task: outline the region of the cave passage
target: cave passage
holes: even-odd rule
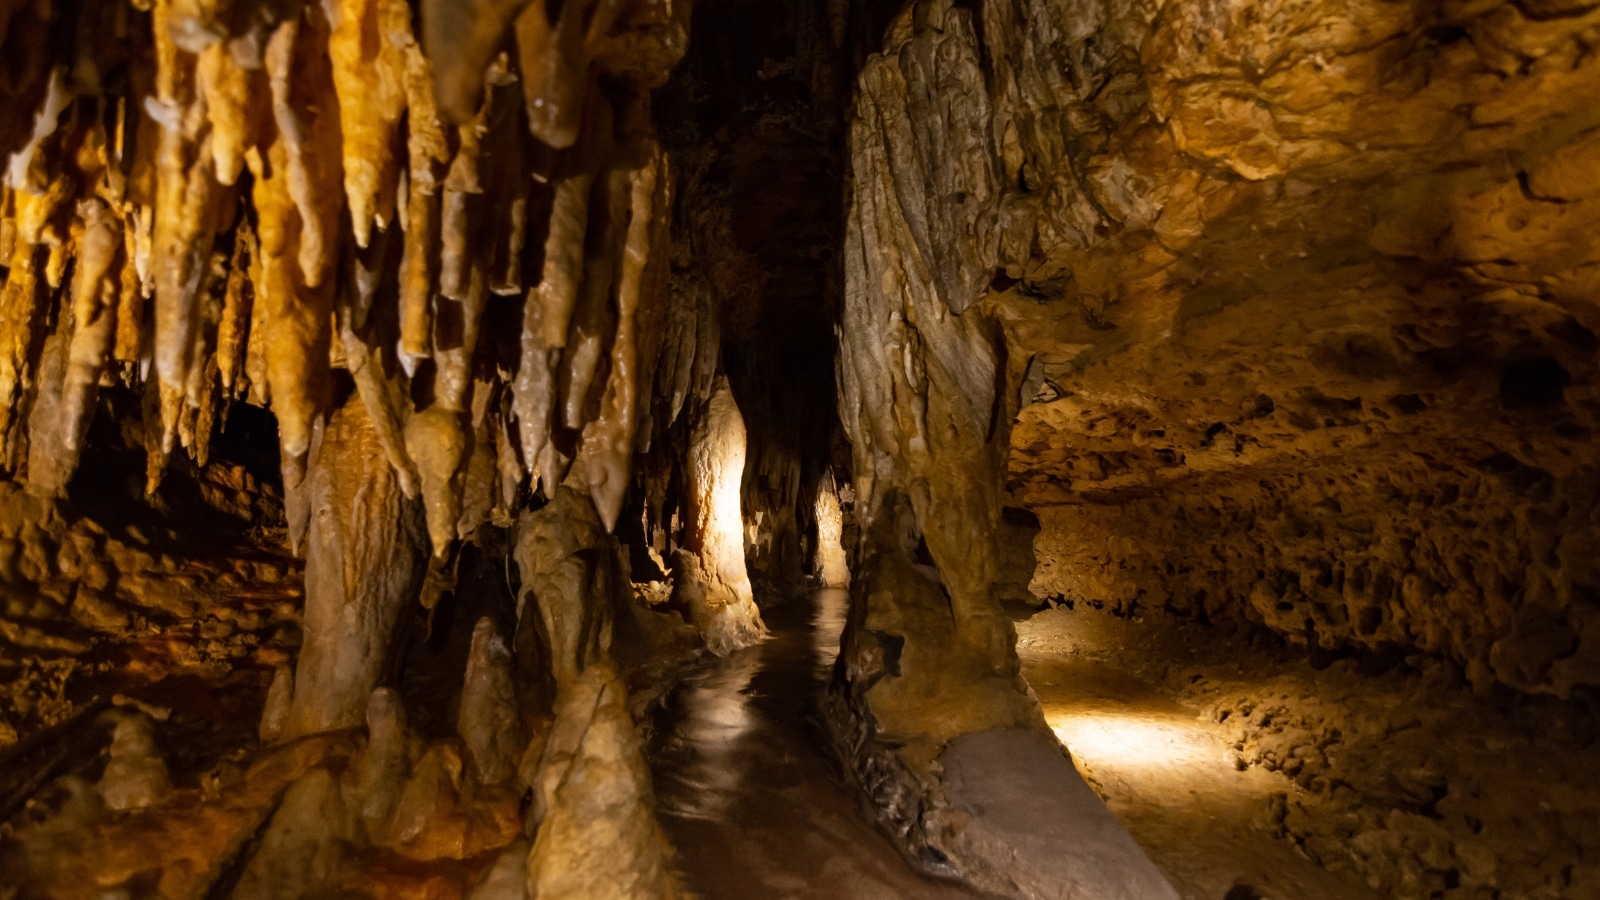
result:
[[[677,851],[687,887],[701,897],[888,898],[957,898],[982,896],[959,884],[921,875],[908,866],[893,843],[877,831],[828,754],[815,713],[816,698],[827,682],[849,602],[845,592],[824,589],[767,615],[770,640],[712,661],[689,674],[653,718],[654,735],[649,754],[663,826]]]

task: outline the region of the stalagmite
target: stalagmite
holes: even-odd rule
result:
[[[107,764],[100,782],[100,791],[108,809],[121,811],[146,808],[163,799],[172,787],[166,762],[155,743],[152,723],[148,716],[139,713],[124,715],[115,726]]]
[[[719,378],[707,403],[700,410],[690,440],[686,477],[688,516],[683,547],[674,555],[675,595],[690,614],[712,651],[722,656],[758,641],[766,631],[755,603],[746,567],[740,486],[744,468],[746,435],[743,420],[726,378]]]
[[[483,618],[475,626],[462,690],[457,727],[467,745],[469,758],[481,784],[497,784],[505,781],[513,774],[526,742],[513,681],[510,650],[491,619]]]
[[[342,793],[340,781],[328,768],[317,767],[297,780],[288,788],[231,895],[242,900],[273,900],[284,897],[306,896],[328,884],[348,850],[348,843],[356,834],[355,818]]]
[[[830,588],[848,588],[850,584],[850,574],[847,561],[847,554],[842,542],[843,530],[843,516],[831,473],[818,488],[815,506],[817,537],[814,572],[822,586]]]
[[[285,728],[286,737],[361,724],[403,608],[416,598],[421,581],[424,552],[422,525],[416,504],[405,499],[394,472],[385,459],[377,434],[361,402],[348,402],[331,417],[320,450],[308,474],[310,519],[306,564],[306,634],[295,675],[293,704]]]
[[[379,688],[370,695],[366,711],[368,738],[367,748],[360,765],[357,792],[361,802],[357,814],[363,823],[367,833],[376,843],[389,840],[387,829],[410,771],[412,734],[408,728],[404,706],[399,695],[391,688]]]
[[[274,671],[274,675],[269,687],[258,728],[258,735],[264,743],[276,742],[282,736],[292,707],[294,694],[294,669],[286,664],[279,664]]]
[[[653,800],[639,740],[627,708],[626,692],[610,652],[612,608],[629,589],[622,575],[618,543],[605,532],[583,483],[562,484],[549,505],[520,519],[516,555],[524,591],[530,594],[549,640],[551,669],[556,683],[555,722],[532,771],[522,775],[532,788],[534,804],[528,820],[534,837],[527,863],[527,893],[533,897],[577,896],[647,898],[671,896],[673,883],[666,867],[667,847],[652,813]],[[525,627],[532,627],[529,613],[524,614]]]
[[[467,896],[467,900],[524,900],[529,896],[527,892],[527,865],[530,843],[524,838],[513,842],[504,849]]]

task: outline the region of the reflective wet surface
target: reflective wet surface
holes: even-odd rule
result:
[[[676,690],[655,721],[657,735],[650,752],[660,819],[679,854],[678,867],[688,888],[702,898],[851,898],[857,900],[880,898],[970,898],[984,896],[958,884],[928,878],[912,870],[894,847],[865,816],[827,758],[814,716],[815,698],[836,652],[848,596],[844,591],[814,593],[809,604],[797,602],[763,613],[772,635],[767,641],[722,659],[712,658]]]

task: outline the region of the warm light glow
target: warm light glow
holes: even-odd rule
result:
[[[1198,722],[1189,722],[1177,717],[1158,717],[1129,714],[1090,713],[1046,706],[1047,720],[1057,737],[1074,755],[1092,768],[1111,767],[1156,768],[1182,766],[1215,766],[1222,756],[1222,750],[1216,738],[1201,728]]]

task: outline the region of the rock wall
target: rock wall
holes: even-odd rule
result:
[[[917,2],[886,34],[894,63],[864,69],[853,147],[891,146],[875,176],[856,150],[859,206],[903,210],[905,242],[872,241],[871,214],[861,217],[873,282],[920,257],[933,304],[916,300],[891,319],[845,320],[844,373],[860,358],[905,359],[908,392],[873,396],[871,385],[845,382],[843,407],[877,410],[855,431],[857,482],[921,449],[887,439],[895,431],[934,444],[940,431],[887,415],[951,370],[1003,386],[1005,410],[1021,409],[1010,435],[1008,502],[1040,516],[1038,593],[1250,621],[1322,648],[1400,646],[1452,658],[1476,682],[1565,695],[1595,681],[1595,577],[1587,562],[1597,465],[1595,367],[1600,208],[1595,7],[1365,2],[1320,5],[989,0],[969,6]],[[969,307],[1001,323],[1003,356],[942,342],[923,324]],[[874,335],[870,348],[852,343],[853,331]],[[895,332],[914,322],[916,346]]]
[[[1019,675],[1010,624],[991,595],[1007,433],[1004,349],[992,320],[973,304],[983,295],[992,248],[978,242],[996,180],[985,133],[974,126],[989,115],[982,96],[963,87],[981,77],[971,10],[935,4],[910,8],[891,24],[884,52],[868,57],[858,77],[849,140],[852,182],[845,246],[845,301],[839,353],[840,417],[851,444],[856,517],[862,532],[849,612],[827,707],[840,755],[908,855],[928,868],[977,880],[990,890],[1012,891],[1015,887],[989,877],[995,861],[959,850],[936,758],[957,735],[1001,728],[1044,729],[1042,715]]]

